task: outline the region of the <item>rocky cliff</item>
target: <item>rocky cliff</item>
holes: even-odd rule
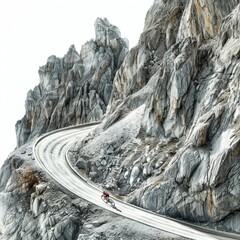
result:
[[[147,13],[144,31],[139,38],[139,44],[128,53],[114,79],[112,92],[105,119],[94,136],[87,139],[87,145],[83,142],[75,146],[72,153],[76,163],[76,167],[81,168],[83,162],[89,162],[86,174],[94,181],[101,183],[107,188],[118,194],[125,196],[125,200],[147,209],[176,218],[213,225],[225,230],[239,232],[240,216],[239,212],[240,200],[240,190],[239,186],[240,172],[239,158],[240,154],[240,112],[239,91],[240,57],[239,24],[240,8],[239,1],[230,1],[226,3],[219,1],[212,3],[208,1],[155,1],[152,7]],[[92,155],[93,148],[102,154]]]
[[[125,226],[121,218],[109,214],[66,193],[40,170],[31,156],[31,148],[33,139],[41,134],[58,128],[101,119],[102,124],[83,141],[76,143],[70,153],[72,163],[88,178],[129,202],[158,213],[228,231],[240,233],[240,108],[240,0],[221,1],[193,0],[156,0],[146,14],[144,29],[136,46],[128,51],[127,40],[122,38],[119,30],[105,19],[97,19],[95,24],[96,38],[84,44],[79,54],[72,45],[64,58],[49,57],[46,65],[39,69],[40,83],[33,91],[29,91],[26,102],[26,114],[16,125],[18,150],[12,153],[1,169],[0,178],[0,239],[111,239],[111,232],[114,237],[141,239],[140,225]],[[148,228],[148,234],[142,239],[155,239],[158,233]],[[122,232],[121,227],[129,230]],[[140,233],[134,237],[134,232]],[[116,225],[121,226],[117,231]]]

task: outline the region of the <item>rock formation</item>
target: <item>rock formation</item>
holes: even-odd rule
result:
[[[18,121],[16,125],[17,139],[17,145],[20,146],[32,138],[41,134],[55,129],[87,122],[102,120],[108,104],[112,88],[113,79],[125,56],[128,51],[128,44],[126,40],[121,38],[121,34],[117,27],[110,24],[108,20],[98,18],[95,22],[95,40],[91,40],[83,45],[80,54],[78,53],[73,45],[69,49],[67,53],[62,59],[55,56],[50,56],[47,61],[46,65],[39,68],[40,84],[28,92],[27,98],[25,103],[26,113],[22,120]]]
[[[72,154],[77,164],[81,161],[80,156],[88,161],[88,169],[86,173],[92,180],[103,184],[107,188],[123,196],[128,195],[125,200],[137,205],[165,215],[190,221],[206,223],[224,230],[240,232],[239,221],[240,191],[239,187],[240,171],[239,158],[240,154],[239,89],[240,64],[239,26],[240,6],[238,1],[229,1],[226,5],[221,1],[215,1],[214,5],[208,1],[155,1],[152,7],[147,13],[144,31],[139,38],[139,44],[128,53],[114,79],[112,94],[105,119],[95,134],[87,139],[87,144],[81,143],[75,146]],[[102,154],[94,156],[89,154],[93,148]]]
[[[32,139],[41,134],[62,127],[98,120],[102,121],[101,125],[90,135],[74,145],[69,154],[74,167],[91,180],[100,184],[105,188],[121,196],[124,200],[157,213],[227,231],[240,233],[240,108],[240,0],[221,1],[193,0],[156,0],[146,14],[144,30],[140,36],[138,44],[128,52],[127,41],[121,38],[119,30],[105,19],[97,19],[95,25],[96,38],[84,44],[79,55],[73,45],[62,59],[53,56],[49,57],[46,65],[39,69],[40,83],[33,91],[29,91],[26,102],[26,115],[16,125],[18,149],[12,153],[1,169],[0,178],[0,239],[92,239],[107,239],[112,228],[117,229],[116,225],[126,227],[117,217],[110,214],[107,218],[117,222],[114,228],[107,220],[100,217],[103,211],[67,194],[41,171],[31,156]],[[114,237],[134,239],[133,232],[117,230]],[[155,239],[153,230],[147,229],[152,233],[143,239]],[[97,215],[99,222],[93,220]],[[133,229],[139,228],[134,225]]]

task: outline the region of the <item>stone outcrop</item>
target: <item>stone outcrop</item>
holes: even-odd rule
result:
[[[95,22],[95,40],[91,40],[83,45],[80,54],[78,53],[73,45],[69,49],[67,53],[62,59],[55,56],[50,56],[47,61],[46,65],[39,68],[40,84],[28,92],[27,98],[25,103],[26,113],[22,120],[19,120],[16,125],[17,141],[18,146],[22,145],[32,138],[46,132],[63,127],[88,122],[102,120],[105,113],[109,101],[112,88],[112,83],[116,72],[121,65],[125,56],[128,51],[128,45],[127,40],[121,38],[121,34],[117,27],[110,24],[108,20],[98,18]]]
[[[4,240],[11,239],[73,239],[82,224],[80,209],[81,201],[75,200],[75,205],[69,196],[66,195],[50,182],[48,182],[39,168],[33,160],[31,151],[32,149],[32,143],[23,146],[12,155],[9,158],[2,167],[0,175],[0,232],[0,239]]]

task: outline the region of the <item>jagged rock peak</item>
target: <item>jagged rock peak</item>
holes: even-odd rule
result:
[[[108,19],[106,18],[97,18],[95,22],[95,40],[99,46],[103,46],[105,47],[110,46],[115,48],[117,47],[116,42],[117,39],[121,38],[121,33],[117,27],[109,23]]]
[[[64,56],[64,60],[66,63],[70,63],[72,64],[78,61],[80,57],[78,51],[77,53],[76,49],[74,45],[71,45],[68,50],[67,54]]]
[[[121,38],[121,34],[117,27],[111,25],[107,19],[102,19],[98,18],[95,23],[96,39],[86,42],[82,47],[80,54],[76,51],[75,46],[72,44],[63,58],[59,58],[54,55],[49,57],[46,64],[39,69],[40,84],[28,93],[25,106],[26,113],[23,119],[16,124],[17,142],[17,146],[20,146],[32,138],[42,133],[66,126],[82,123],[101,120],[103,117],[111,95],[113,79],[117,70],[121,65],[128,51],[128,46],[125,40]]]

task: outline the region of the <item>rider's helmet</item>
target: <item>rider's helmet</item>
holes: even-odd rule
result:
[[[109,196],[109,193],[107,191],[103,191],[103,194],[107,196]]]

